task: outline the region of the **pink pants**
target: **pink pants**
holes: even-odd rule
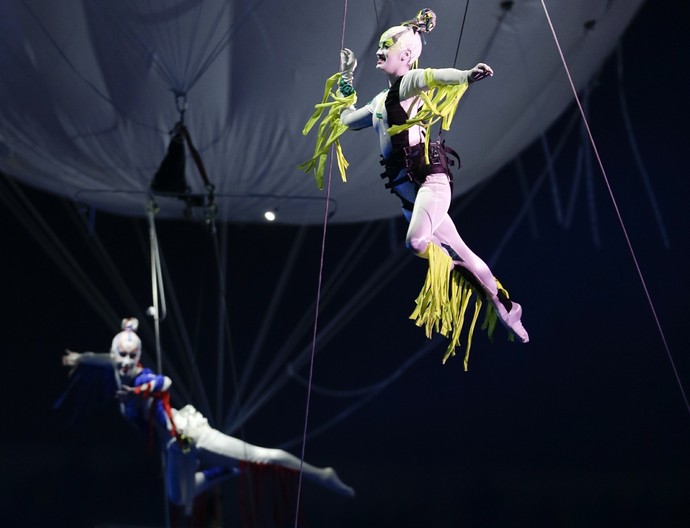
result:
[[[406,246],[420,256],[424,256],[430,241],[446,250],[444,246],[448,246],[460,257],[460,261],[454,259],[454,263],[468,270],[481,284],[492,297],[497,294],[497,286],[493,274],[487,264],[470,249],[460,236],[454,223],[448,213],[451,199],[451,188],[447,174],[432,174],[427,177],[425,182],[419,190],[415,200],[412,213],[405,211],[405,215],[408,219],[409,223],[406,239]]]

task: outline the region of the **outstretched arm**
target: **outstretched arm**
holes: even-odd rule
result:
[[[465,82],[469,83],[481,80],[487,77],[493,76],[493,70],[487,64],[479,63],[470,70],[460,70],[452,68],[432,69],[430,70],[432,78],[436,85],[444,85],[461,84]]]
[[[340,122],[352,130],[359,130],[367,127],[372,126],[372,113],[368,105],[358,109],[354,106],[349,107],[343,110],[340,115]]]
[[[115,360],[108,353],[80,352],[65,350],[62,360],[62,364],[70,369],[68,385],[56,402],[54,408],[63,410],[71,414],[72,420],[76,420],[99,408],[112,404],[114,395],[120,385],[120,380],[117,370]]]
[[[102,353],[86,352],[80,353],[66,349],[62,359],[63,366],[75,368],[80,365],[105,366],[116,364],[114,360],[108,353]]]
[[[478,63],[475,67],[469,70],[469,82],[479,81],[487,77],[493,76],[493,71],[491,67],[484,63]]]
[[[406,99],[434,87],[444,85],[458,85],[478,81],[494,75],[491,67],[484,63],[479,63],[470,70],[461,70],[453,68],[427,69],[412,70],[405,75],[401,83],[400,90],[400,99]]]

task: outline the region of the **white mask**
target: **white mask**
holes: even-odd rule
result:
[[[409,56],[406,66],[412,67],[420,57],[422,50],[422,41],[420,33],[429,33],[436,25],[436,15],[431,9],[425,8],[420,11],[415,18],[399,25],[390,28],[383,33],[379,40],[379,48],[377,52],[377,68],[391,74],[389,70],[397,66],[392,62],[399,61],[402,52],[409,51]]]
[[[422,47],[421,38],[410,27],[402,26],[396,26],[389,29],[381,35],[377,52],[377,68],[387,72],[391,73],[400,66],[401,57],[404,52],[409,51],[409,55],[404,65],[407,67],[411,66],[419,57]]]
[[[122,325],[123,330],[114,337],[111,345],[110,354],[116,361],[120,376],[133,376],[141,358],[141,341],[136,332],[138,325],[138,321],[133,318],[123,320]]]

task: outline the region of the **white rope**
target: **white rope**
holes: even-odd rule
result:
[[[664,332],[657,314],[656,309],[637,258],[616,200],[591,130],[584,110],[581,103],[555,30],[544,0],[541,0],[542,6],[565,71],[567,75],[576,102],[579,109],[591,144],[619,222],[621,229],[626,241],[628,248],[654,319],[678,386],[687,411],[690,416],[690,405]]]
[[[152,317],[154,324],[154,333],[157,369],[158,375],[163,375],[162,358],[162,353],[160,341],[160,308],[162,307],[163,319],[166,314],[165,300],[160,262],[160,256],[154,218],[156,206],[152,200],[148,212],[149,237],[150,243],[151,267],[152,306],[147,310],[147,314]],[[166,474],[166,460],[165,451],[161,451],[161,470],[163,477],[164,505],[164,512],[165,526],[169,528],[170,524],[168,480]]]
[[[160,321],[165,319],[167,312],[160,258],[160,254],[154,219],[155,211],[155,207],[153,201],[147,212],[148,218],[151,259],[151,276],[152,298],[152,306],[148,309],[147,314],[152,317],[154,323],[157,370],[158,374],[163,374],[162,358],[162,354],[160,342]]]

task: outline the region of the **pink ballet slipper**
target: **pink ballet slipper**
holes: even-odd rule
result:
[[[492,300],[496,308],[499,319],[506,328],[514,334],[521,343],[525,343],[529,342],[529,336],[521,321],[522,308],[520,304],[509,300],[506,297],[504,302],[500,299],[501,295],[499,289],[499,295],[493,297]],[[506,308],[505,304],[509,305],[509,309]]]

